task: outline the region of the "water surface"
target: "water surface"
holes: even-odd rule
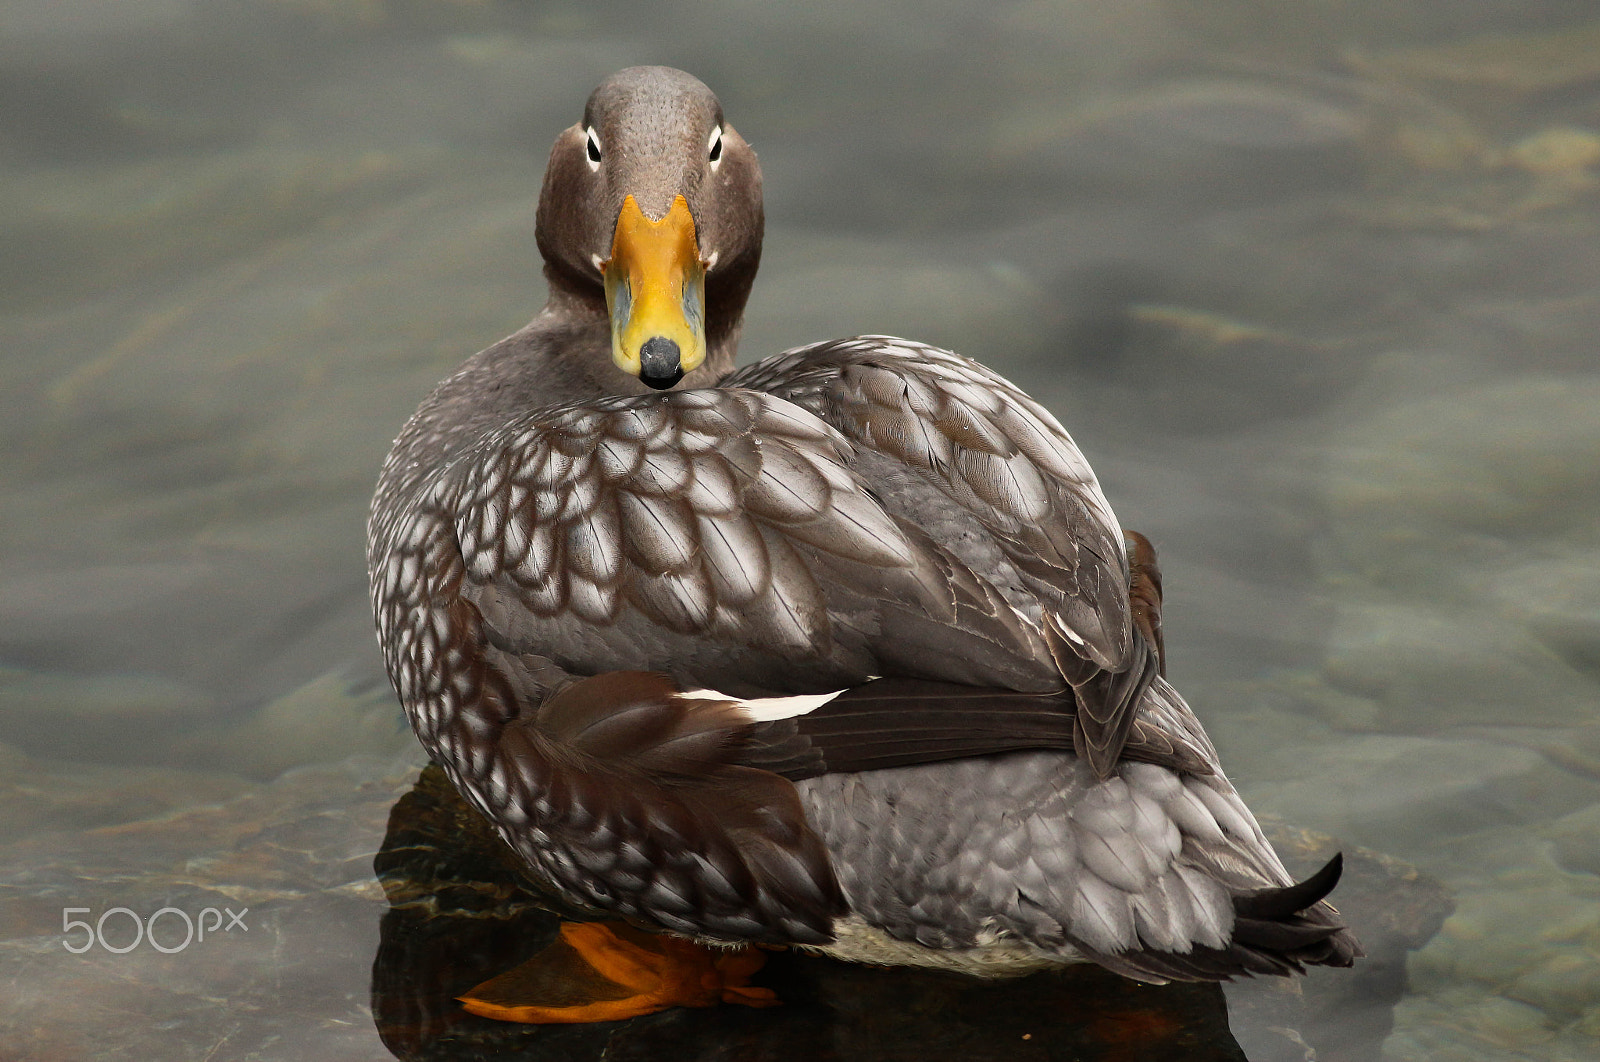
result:
[[[384,1058],[371,972],[389,905],[371,862],[422,761],[382,677],[365,598],[362,523],[377,465],[410,409],[459,360],[519,326],[543,303],[532,217],[547,146],[605,73],[641,61],[684,66],[714,87],[766,169],[768,248],[745,328],[744,358],[863,331],[907,334],[983,358],[1056,409],[1097,468],[1121,520],[1156,541],[1166,577],[1170,672],[1215,736],[1230,774],[1259,813],[1368,851],[1423,934],[1383,977],[1376,1018],[1342,995],[1309,1027],[1365,1030],[1320,1058],[1577,1060],[1600,1056],[1600,21],[1584,2],[1247,3],[1224,0],[848,5],[481,3],[440,0],[7,0],[0,4],[0,402],[0,846],[0,1055],[27,1058]],[[248,925],[178,950],[67,951],[62,909],[153,911],[249,908]],[[1191,1057],[1295,1057],[1247,995],[1232,995],[1233,1033],[1199,1041]],[[847,1042],[886,1056],[915,1047],[909,1027]],[[803,972],[790,974],[813,1007],[844,983]],[[528,1040],[529,1057],[580,1057],[576,1042]],[[134,939],[128,915],[104,923],[113,948]]]

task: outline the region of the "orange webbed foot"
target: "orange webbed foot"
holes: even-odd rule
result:
[[[460,999],[467,1011],[487,1018],[530,1023],[586,1023],[621,1019],[655,1013],[673,1006],[710,1007],[724,1001],[759,1008],[779,1003],[772,990],[749,985],[748,978],[762,967],[766,957],[752,946],[730,949],[708,947],[679,938],[649,934],[617,922],[599,923],[563,923],[557,940],[529,961],[466,992]]]

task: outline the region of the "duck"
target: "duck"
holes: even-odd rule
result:
[[[1145,982],[1213,981],[1351,965],[1361,948],[1327,898],[1341,874],[1340,857],[1296,883],[1227,777],[1198,718],[1164,675],[1160,569],[1148,539],[1122,529],[1085,456],[1046,407],[982,363],[914,340],[869,335],[811,344],[735,369],[743,314],[762,255],[762,168],[710,89],[690,73],[640,66],[606,77],[550,151],[535,221],[549,301],[527,326],[472,357],[430,393],[401,431],[381,470],[367,529],[371,600],[386,671],[424,749],[520,859],[533,889],[569,919],[546,953],[465,993],[469,1011],[530,1023],[617,1020],[676,1006],[776,1003],[773,992],[749,981],[768,948],[789,947],[882,967],[916,966],[1000,979],[1085,961]]]

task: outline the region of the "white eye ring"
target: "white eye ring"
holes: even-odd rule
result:
[[[719,166],[722,157],[723,139],[723,131],[720,125],[713,128],[708,139],[708,156],[711,168],[714,172]]]
[[[591,171],[598,171],[602,155],[601,146],[598,136],[593,127],[587,127],[585,131],[587,140],[586,147],[586,158]]]

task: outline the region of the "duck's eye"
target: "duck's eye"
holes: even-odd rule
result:
[[[721,126],[713,128],[708,141],[708,157],[713,169],[717,167],[722,155],[723,138]]]
[[[589,126],[586,130],[587,145],[586,145],[587,157],[591,170],[598,170],[602,155],[598,136],[593,128]]]

